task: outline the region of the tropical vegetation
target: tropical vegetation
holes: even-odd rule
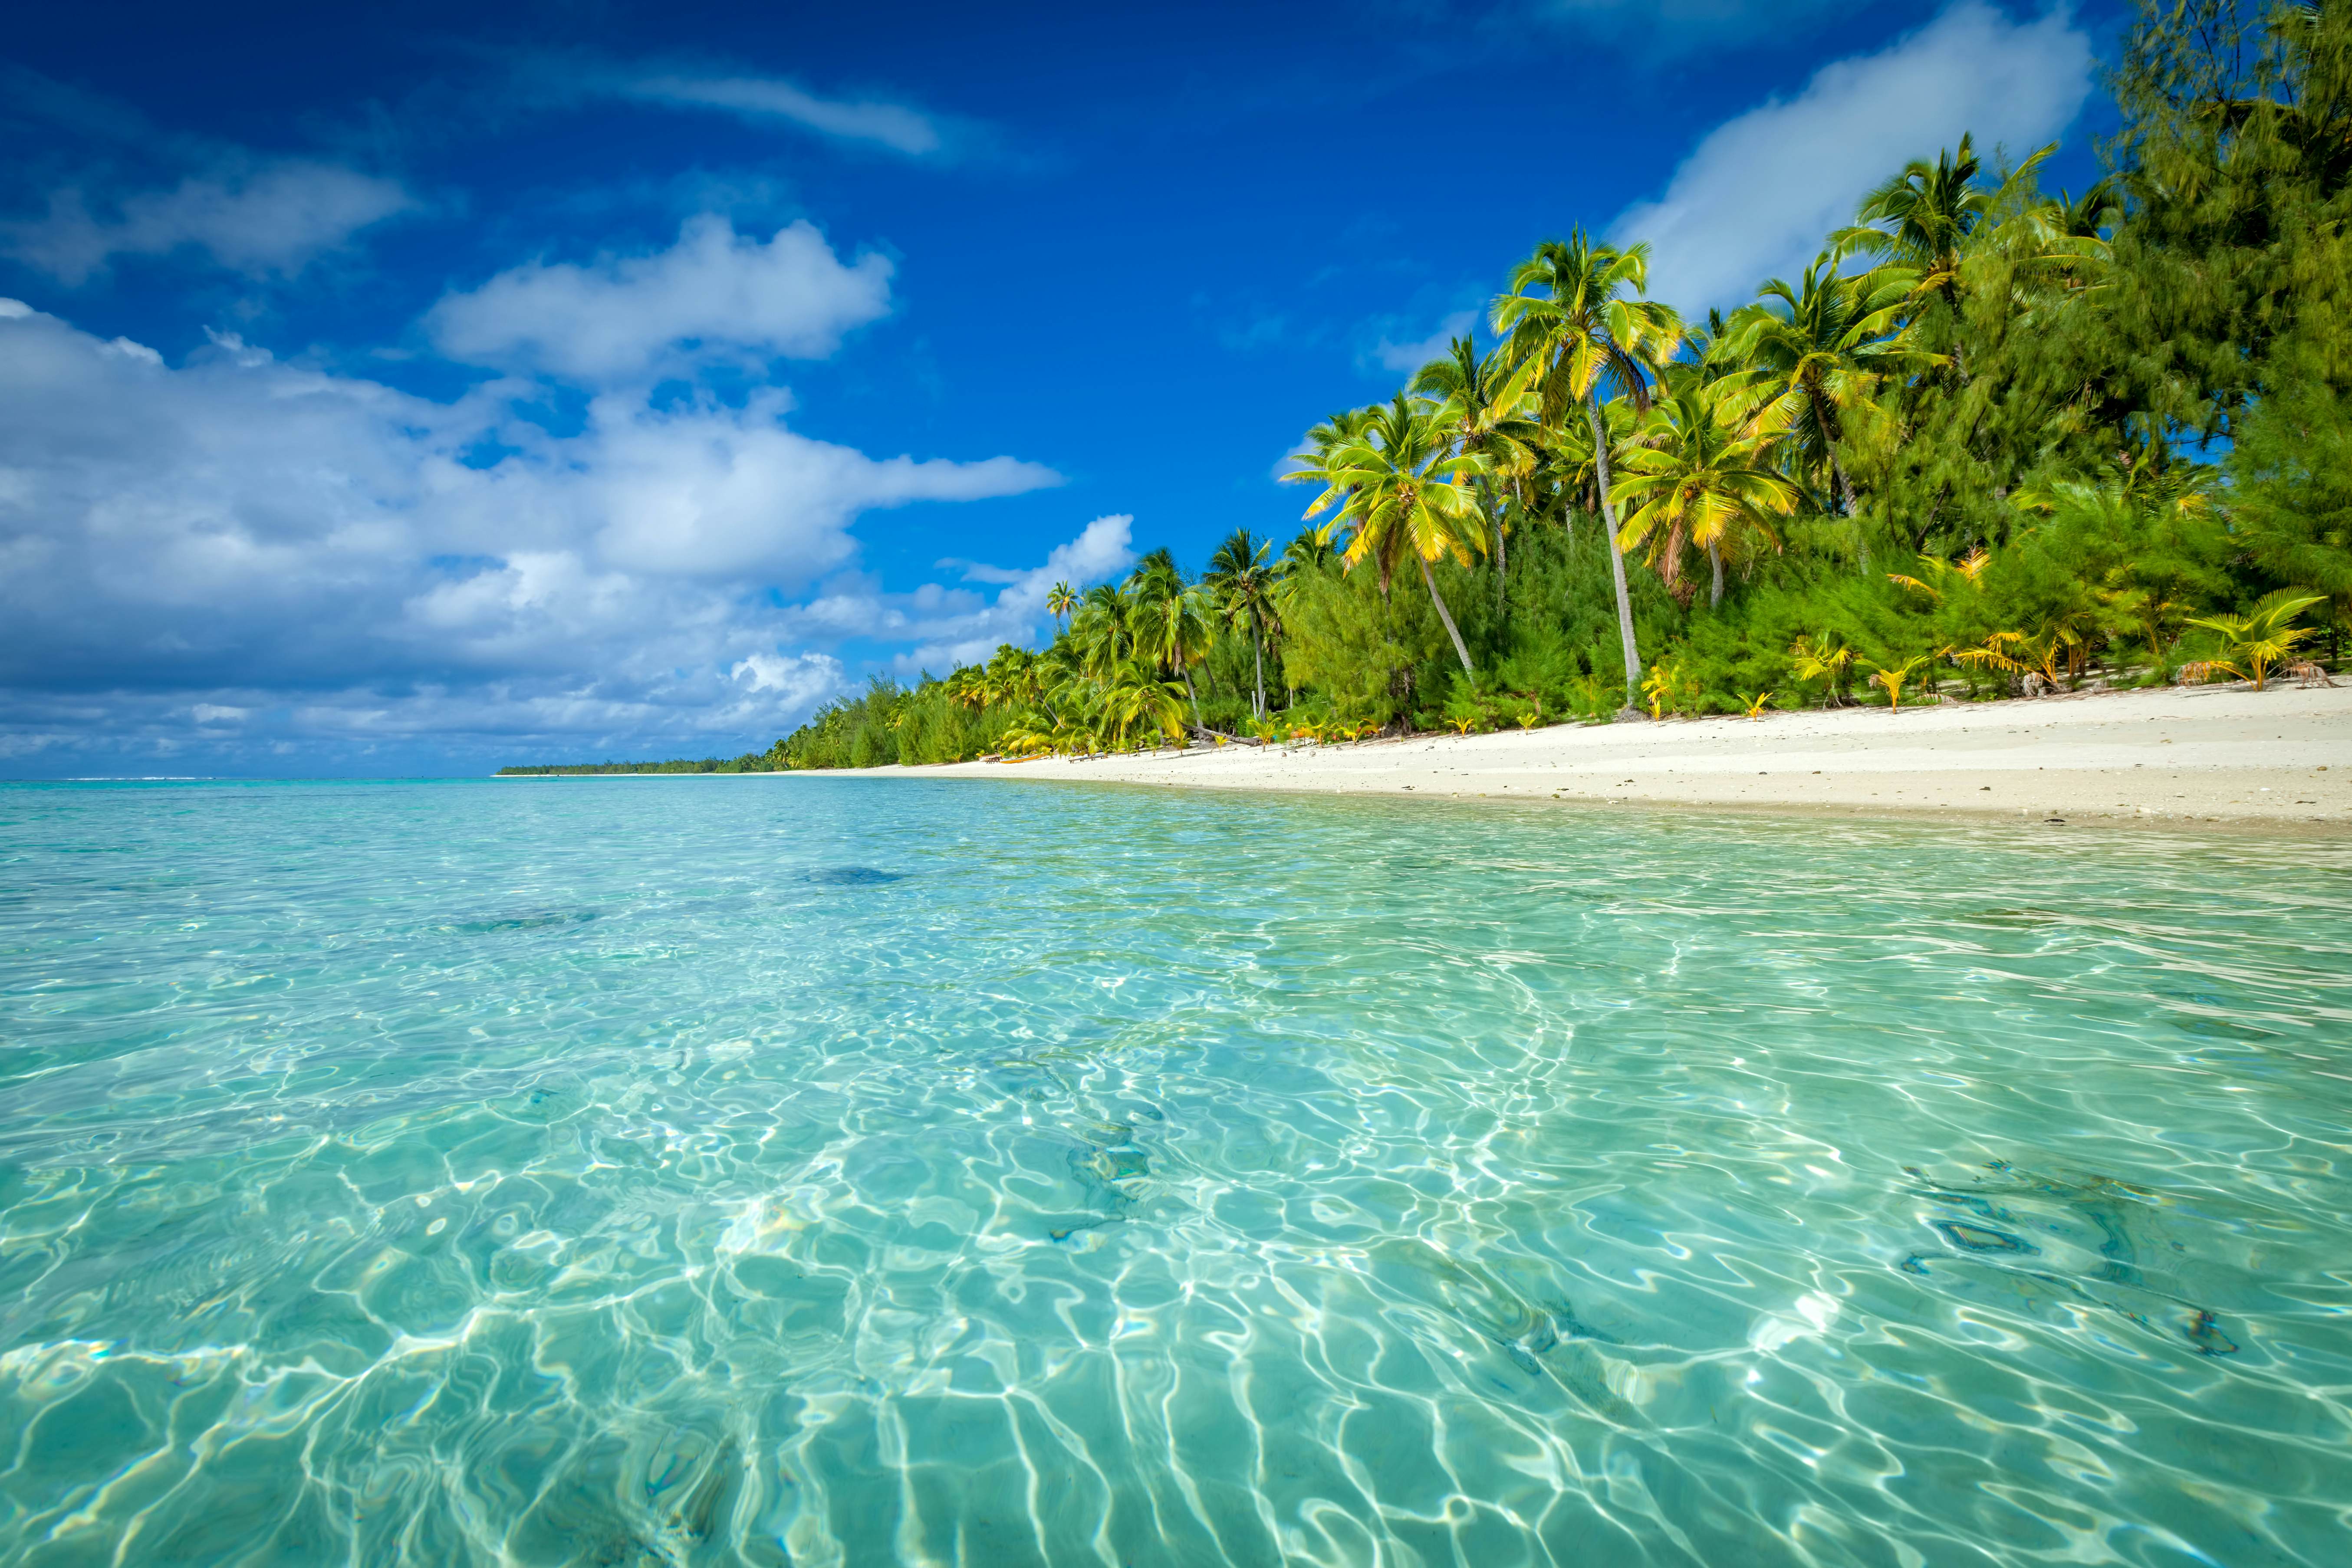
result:
[[[2099,146],[2104,176],[2087,192],[2047,189],[2048,147],[2011,161],[1965,137],[1894,170],[1795,279],[1762,279],[1747,304],[1701,315],[1649,297],[1650,254],[1580,233],[1538,244],[1501,282],[1481,342],[1465,336],[1389,397],[1315,424],[1286,476],[1312,495],[1286,544],[1234,530],[1195,578],[1158,551],[1119,582],[1055,590],[1053,639],[906,687],[886,679],[825,708],[772,752],[797,768],[1295,739],[1873,703],[1896,709],[2128,683],[2269,679],[2338,661],[2352,607],[2352,1],[2143,0],[2110,77],[2117,131]]]

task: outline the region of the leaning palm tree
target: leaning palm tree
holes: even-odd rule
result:
[[[1648,542],[1661,575],[1671,589],[1678,583],[1682,555],[1688,546],[1704,550],[1713,569],[1710,607],[1718,606],[1724,594],[1724,552],[1752,542],[1778,548],[1773,521],[1795,511],[1804,496],[1801,489],[1773,466],[1770,437],[1742,428],[1736,383],[1705,383],[1686,374],[1677,375],[1670,395],[1654,407],[1622,461],[1616,494],[1628,513],[1618,541],[1621,550]]]
[[[1540,363],[1539,408],[1544,424],[1558,430],[1580,404],[1592,438],[1597,493],[1611,541],[1609,552],[1625,665],[1626,701],[1620,716],[1640,716],[1635,702],[1641,667],[1622,553],[1602,405],[1610,397],[1622,395],[1641,412],[1649,406],[1649,376],[1675,353],[1684,331],[1678,318],[1666,305],[1637,297],[1645,291],[1648,247],[1639,244],[1622,251],[1591,242],[1580,229],[1567,242],[1545,241],[1510,277],[1510,292],[1495,301],[1494,330],[1506,335],[1504,353],[1507,364]]]
[[[1545,433],[1529,405],[1543,366],[1532,360],[1509,371],[1499,351],[1480,359],[1469,336],[1452,338],[1448,356],[1427,363],[1414,376],[1406,390],[1440,398],[1439,419],[1453,430],[1456,451],[1484,458],[1493,477],[1512,483],[1523,512],[1529,500],[1525,483],[1537,466]],[[1497,605],[1503,605],[1507,568],[1507,548],[1504,510],[1495,500],[1489,481],[1483,477],[1477,488],[1489,521],[1495,554]]]
[[[1767,427],[1786,437],[1800,474],[1829,477],[1847,515],[1856,511],[1856,494],[1841,453],[1849,424],[1888,380],[1944,363],[1943,358],[1916,348],[1902,318],[1916,286],[1916,273],[1892,265],[1849,277],[1841,275],[1842,252],[1823,250],[1805,270],[1798,286],[1772,278],[1759,291],[1759,302],[1734,315],[1720,349],[1766,374],[1773,399],[1760,415]]]
[[[1310,520],[1336,503],[1340,507],[1332,527],[1349,530],[1349,542],[1340,559],[1350,569],[1369,559],[1377,565],[1383,598],[1390,590],[1395,566],[1410,552],[1465,673],[1473,669],[1467,649],[1430,571],[1432,562],[1448,557],[1465,566],[1486,544],[1483,519],[1469,481],[1482,471],[1484,460],[1474,455],[1454,453],[1452,437],[1433,403],[1399,393],[1390,405],[1378,408],[1364,437],[1333,449],[1319,470],[1285,476],[1296,481],[1317,480],[1327,487],[1305,514]]]
[[[1265,714],[1263,646],[1266,635],[1279,626],[1273,602],[1277,575],[1270,562],[1271,542],[1258,540],[1245,527],[1233,531],[1212,558],[1205,584],[1227,626],[1247,627],[1253,647],[1255,677],[1254,716],[1263,719]]]

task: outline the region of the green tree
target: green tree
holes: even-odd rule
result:
[[[1407,391],[1436,396],[1440,402],[1438,419],[1453,430],[1455,452],[1481,458],[1486,468],[1475,482],[1493,538],[1497,605],[1504,604],[1508,556],[1504,509],[1492,490],[1496,480],[1516,487],[1523,511],[1527,503],[1526,481],[1537,466],[1546,435],[1539,422],[1526,416],[1541,365],[1533,360],[1511,372],[1499,351],[1481,358],[1469,336],[1452,338],[1448,356],[1427,363],[1413,377]]]
[[[1480,458],[1454,452],[1451,432],[1442,421],[1436,405],[1399,393],[1390,405],[1376,409],[1363,435],[1332,449],[1321,468],[1285,476],[1292,480],[1322,482],[1326,488],[1305,514],[1309,520],[1338,503],[1338,522],[1351,533],[1341,560],[1350,568],[1369,559],[1375,563],[1383,598],[1388,595],[1395,566],[1410,553],[1465,673],[1474,669],[1468,650],[1430,572],[1431,563],[1447,557],[1465,565],[1486,544],[1482,515],[1470,482],[1483,468]]]
[[[1278,623],[1273,602],[1277,578],[1270,559],[1272,542],[1259,540],[1244,528],[1233,531],[1212,558],[1204,584],[1227,625],[1245,628],[1251,640],[1255,682],[1253,713],[1261,720],[1266,713],[1264,674],[1264,641]]]
[[[1711,608],[1723,601],[1725,552],[1759,544],[1779,548],[1773,520],[1792,513],[1803,500],[1801,489],[1772,466],[1770,437],[1738,428],[1738,388],[1727,382],[1705,383],[1690,374],[1674,376],[1668,396],[1654,405],[1622,458],[1616,496],[1627,513],[1617,543],[1624,551],[1648,543],[1663,580],[1673,589],[1679,580],[1683,552],[1690,546],[1705,551],[1712,569]]]
[[[1599,503],[1607,529],[1625,668],[1626,715],[1639,717],[1635,700],[1641,667],[1631,602],[1623,570],[1619,518],[1612,491],[1610,448],[1601,405],[1611,396],[1623,396],[1642,412],[1649,405],[1651,374],[1675,353],[1683,333],[1679,319],[1668,306],[1637,297],[1645,291],[1649,247],[1641,244],[1622,251],[1591,242],[1580,229],[1566,242],[1546,241],[1511,274],[1508,292],[1495,302],[1492,324],[1505,338],[1507,363],[1539,363],[1540,417],[1555,430],[1580,408],[1591,429]]]
[[[1856,510],[1855,490],[1840,453],[1850,421],[1875,411],[1874,400],[1883,384],[1942,363],[1940,357],[1916,350],[1902,320],[1918,279],[1908,268],[1887,266],[1848,278],[1840,274],[1842,255],[1835,248],[1820,253],[1795,288],[1780,279],[1769,279],[1759,291],[1759,301],[1732,318],[1725,341],[1727,356],[1768,374],[1775,396],[1765,417],[1771,428],[1786,437],[1798,472],[1829,477],[1846,513]]]

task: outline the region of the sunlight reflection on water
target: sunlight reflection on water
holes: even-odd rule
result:
[[[2329,1563],[2341,1561],[2351,1365],[2352,856],[2339,847],[1000,785],[793,779],[1,788],[0,1561],[492,1563]]]

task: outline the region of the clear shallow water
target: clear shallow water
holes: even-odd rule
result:
[[[2352,1546],[2352,852],[2335,845],[1727,821],[1549,810],[802,779],[0,788],[0,1563],[1654,1564],[2342,1563]]]

